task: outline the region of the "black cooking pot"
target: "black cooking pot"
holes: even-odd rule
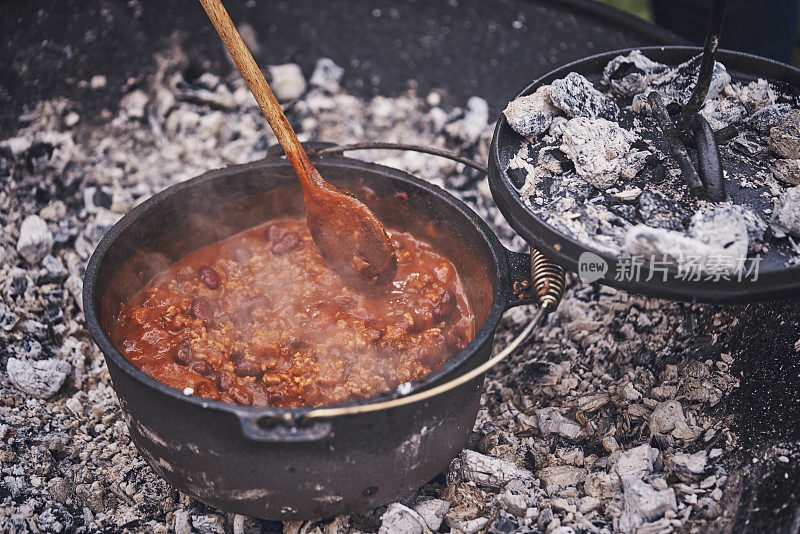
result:
[[[193,251],[273,218],[303,214],[302,194],[294,171],[285,160],[270,155],[264,161],[213,171],[163,191],[132,210],[105,235],[88,264],[84,282],[84,311],[91,335],[104,354],[133,441],[153,469],[176,488],[211,505],[230,512],[271,519],[296,520],[362,512],[403,497],[443,471],[462,448],[476,418],[484,373],[442,394],[414,404],[384,407],[385,401],[398,398],[397,392],[329,412],[310,409],[270,409],[238,406],[191,396],[162,384],[139,370],[112,345],[110,335],[121,303],[136,293],[156,274]],[[322,176],[365,201],[385,224],[428,240],[453,261],[462,278],[480,329],[466,348],[412,389],[416,392],[447,383],[488,360],[494,333],[502,314],[511,307],[532,302],[531,256],[506,250],[484,221],[463,203],[436,186],[399,171],[338,156],[328,156],[314,161]],[[372,411],[351,411],[352,406],[377,408]]]
[[[641,265],[641,276],[617,276],[630,258],[596,250],[549,224],[545,218],[536,213],[523,201],[520,193],[523,183],[509,171],[509,162],[527,140],[512,130],[502,113],[497,122],[490,150],[488,180],[494,201],[512,228],[537,250],[566,269],[575,272],[580,272],[585,252],[590,254],[606,268],[599,282],[626,291],[659,298],[716,303],[750,302],[772,298],[781,298],[800,293],[800,267],[791,260],[797,255],[788,240],[770,240],[757,265],[758,277],[704,277],[696,279],[682,275],[675,266],[652,272],[647,262]],[[748,83],[761,78],[768,80],[800,101],[800,69],[771,60],[735,51],[719,50],[716,59],[725,65],[734,82]],[[599,88],[604,67],[615,57],[635,50],[630,48],[590,56],[557,68],[532,82],[517,97],[531,94],[541,87],[574,72],[580,73]],[[773,207],[771,196],[763,196],[764,188],[741,187],[734,179],[727,179],[726,189],[732,203],[750,206],[767,222]],[[647,58],[668,65],[678,65],[703,52],[699,47],[638,47]],[[750,171],[738,167],[737,172],[744,174]]]

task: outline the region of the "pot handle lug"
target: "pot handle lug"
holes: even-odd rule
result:
[[[251,441],[265,443],[280,443],[293,442],[297,443],[322,441],[332,436],[333,427],[331,422],[323,420],[305,421],[302,417],[296,418],[288,413],[268,413],[254,414],[242,413],[238,415],[244,436]]]
[[[532,304],[538,304],[546,314],[556,309],[562,297],[565,287],[565,273],[562,267],[550,261],[535,248],[531,248],[530,254],[506,250],[511,286],[507,304],[507,309],[521,305]]]

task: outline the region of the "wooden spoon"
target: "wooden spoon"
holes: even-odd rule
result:
[[[392,281],[396,275],[397,261],[393,245],[384,227],[367,206],[349,193],[326,182],[312,164],[264,77],[220,0],[199,0],[247,84],[295,171],[302,185],[307,223],[315,243],[328,264],[342,279],[347,286],[362,291],[377,291]]]

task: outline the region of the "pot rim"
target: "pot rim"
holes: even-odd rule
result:
[[[400,396],[396,390],[369,398],[340,404],[291,408],[280,408],[245,406],[188,395],[151,377],[137,367],[116,348],[100,323],[99,302],[97,296],[98,274],[107,253],[121,233],[149,211],[157,209],[161,202],[175,194],[226,175],[235,174],[241,170],[266,169],[289,164],[284,158],[270,156],[258,161],[211,170],[192,178],[165,188],[130,210],[103,236],[87,264],[84,276],[83,299],[84,315],[90,335],[105,357],[110,359],[129,376],[162,394],[204,409],[228,412],[243,418],[257,419],[265,416],[284,421],[300,421],[306,413],[319,408],[341,408],[377,403],[409,395],[455,378],[462,367],[482,344],[491,341],[500,318],[509,307],[508,300],[512,290],[510,286],[511,274],[508,258],[511,252],[502,245],[487,223],[462,201],[440,187],[402,171],[376,164],[339,156],[316,157],[312,156],[318,165],[344,168],[356,168],[382,174],[391,179],[408,183],[433,195],[457,209],[483,237],[491,252],[498,281],[494,293],[494,300],[488,316],[469,344],[450,358],[441,370],[434,370],[421,381],[413,384],[411,392]]]

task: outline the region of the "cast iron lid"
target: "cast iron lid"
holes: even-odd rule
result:
[[[631,259],[596,250],[557,230],[532,211],[519,195],[521,184],[507,173],[508,163],[527,140],[512,130],[502,113],[494,132],[489,161],[489,185],[495,202],[513,229],[534,247],[566,269],[577,272],[580,264],[595,271],[599,277],[597,281],[620,289],[649,296],[689,301],[712,302],[740,302],[782,297],[800,293],[800,265],[790,265],[786,263],[793,255],[787,240],[768,239],[769,251],[761,254],[757,264],[751,259],[746,262],[744,272],[751,271],[751,275],[723,277],[703,276],[698,280],[685,279],[674,265],[664,269],[663,265],[654,266],[652,273],[648,262],[640,263],[638,276],[631,275]],[[749,83],[761,77],[797,93],[800,88],[800,70],[778,62],[738,52],[720,50],[716,59],[726,66],[733,82]],[[536,80],[515,97],[532,94],[537,88],[577,71],[598,87],[604,68],[611,59],[634,50],[630,48],[588,57],[556,69]],[[750,205],[767,223],[771,216],[763,211],[772,207],[772,201],[758,196],[761,191],[740,187],[736,181],[728,179],[726,185],[729,198],[736,204]],[[638,47],[645,56],[655,61],[675,66],[702,52],[702,48],[688,47]],[[752,271],[757,266],[757,277]]]

